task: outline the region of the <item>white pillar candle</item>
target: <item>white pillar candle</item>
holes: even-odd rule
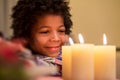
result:
[[[103,45],[99,46],[95,46],[95,55],[94,59],[95,63],[95,73],[94,71],[95,75],[95,80],[116,80],[116,47],[115,46],[105,45],[101,46]],[[105,44],[108,42],[104,42]],[[107,39],[103,40],[106,41],[106,40]]]
[[[79,40],[81,44],[76,44],[71,46],[72,48],[72,80],[94,80],[94,60],[93,62],[94,58],[94,53],[93,55],[94,49],[94,45],[92,44],[84,44],[84,40],[81,34],[78,35],[79,39]]]

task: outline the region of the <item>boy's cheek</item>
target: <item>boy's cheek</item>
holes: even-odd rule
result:
[[[68,42],[69,38],[69,35],[65,35],[63,38],[63,42],[65,43]]]

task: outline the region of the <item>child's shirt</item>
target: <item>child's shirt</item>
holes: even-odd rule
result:
[[[20,56],[25,58],[28,59],[29,59],[36,63],[38,67],[41,66],[43,66],[47,68],[49,67],[50,69],[54,71],[54,74],[48,74],[51,76],[62,76],[61,69],[62,71],[62,60],[61,53],[63,52],[60,51],[58,56],[54,58],[52,57],[45,56],[43,55],[37,54],[31,55],[33,54],[32,51],[29,50],[29,49],[25,49],[27,50],[23,53],[20,53]],[[45,72],[47,72],[46,70]],[[21,54],[22,54],[22,55],[21,56]]]

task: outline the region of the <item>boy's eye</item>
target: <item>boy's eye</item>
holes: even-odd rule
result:
[[[57,30],[61,33],[65,33],[65,30]]]
[[[42,34],[46,34],[50,32],[48,31],[41,31],[38,33]]]
[[[59,30],[59,32],[65,32],[65,30]]]

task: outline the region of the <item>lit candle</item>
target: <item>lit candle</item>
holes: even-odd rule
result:
[[[72,48],[72,80],[94,80],[94,60],[93,62],[94,58],[94,53],[93,55],[94,49],[94,45],[92,44],[84,44],[84,40],[81,34],[79,34],[80,43],[83,43],[81,44],[76,44],[71,46]]]
[[[71,62],[71,56],[72,58],[71,53],[71,46],[67,45],[63,46],[62,47],[62,76],[64,80],[72,80],[71,77],[72,76],[71,69],[71,65],[72,67]],[[69,41],[70,45],[74,45],[74,43],[72,39],[73,38],[69,38]]]
[[[103,40],[104,46],[100,45],[102,46],[95,46],[95,58],[94,56],[95,60],[94,58],[95,64],[95,80],[116,80],[116,47],[114,46],[106,45],[107,43],[106,35],[104,33],[103,38]]]

